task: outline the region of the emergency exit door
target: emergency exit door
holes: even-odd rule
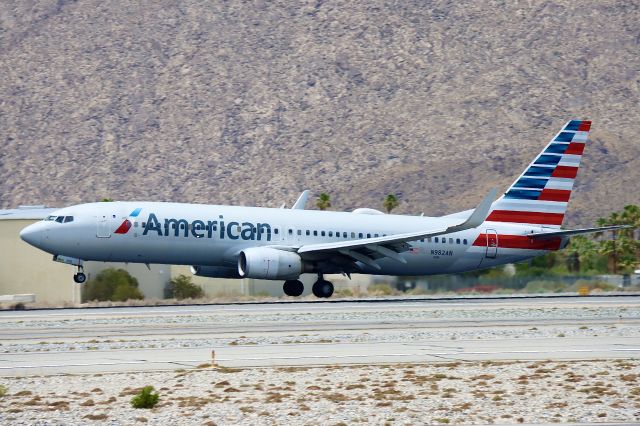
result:
[[[488,229],[486,231],[486,257],[492,259],[496,258],[497,254],[498,244],[498,235],[496,230]]]

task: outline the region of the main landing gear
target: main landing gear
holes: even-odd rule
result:
[[[292,296],[296,297],[301,295],[304,290],[304,286],[302,282],[298,280],[286,280],[283,286],[284,293],[288,296]]]
[[[318,280],[313,284],[312,291],[315,296],[319,298],[330,298],[334,291],[334,285],[329,281],[325,280],[321,274],[318,274]],[[302,282],[298,280],[288,280],[284,282],[283,290],[286,295],[296,297],[302,295],[304,290],[304,286]]]
[[[81,284],[85,282],[86,280],[86,276],[84,272],[83,273],[83,268],[82,266],[78,266],[78,271],[73,277],[75,283]]]
[[[328,298],[332,295],[334,291],[334,287],[332,283],[324,279],[322,274],[318,274],[318,280],[313,284],[312,291],[315,296],[319,298]]]

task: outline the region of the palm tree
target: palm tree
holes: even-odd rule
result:
[[[609,257],[609,267],[615,275],[618,271],[619,264],[626,269],[632,269],[638,261],[638,253],[640,253],[640,241],[636,241],[634,237],[634,228],[618,230],[612,231],[612,239],[600,241],[599,248],[599,252]],[[598,226],[615,225],[630,225],[637,228],[640,224],[640,207],[636,205],[628,205],[620,212],[614,212],[610,214],[608,218],[601,218],[597,220]]]
[[[396,195],[390,194],[388,194],[384,200],[383,205],[388,214],[389,213],[399,205],[399,201]]]
[[[319,209],[324,211],[325,210],[331,207],[330,196],[326,193],[322,192],[324,193],[321,193],[316,201],[316,205]]]

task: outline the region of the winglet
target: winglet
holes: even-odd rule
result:
[[[489,214],[492,204],[496,197],[497,193],[497,188],[493,187],[480,203],[466,221],[456,227],[467,229],[475,228],[481,225],[485,221]]]
[[[309,194],[310,190],[304,190],[300,195],[297,200],[291,208],[292,209],[299,209],[304,210],[308,199]]]

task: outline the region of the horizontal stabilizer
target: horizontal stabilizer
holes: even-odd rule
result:
[[[613,225],[611,226],[600,227],[594,228],[587,228],[572,230],[567,230],[557,231],[545,233],[539,233],[527,234],[527,236],[533,239],[548,239],[560,237],[576,235],[593,233],[623,229],[631,228],[631,225]]]

